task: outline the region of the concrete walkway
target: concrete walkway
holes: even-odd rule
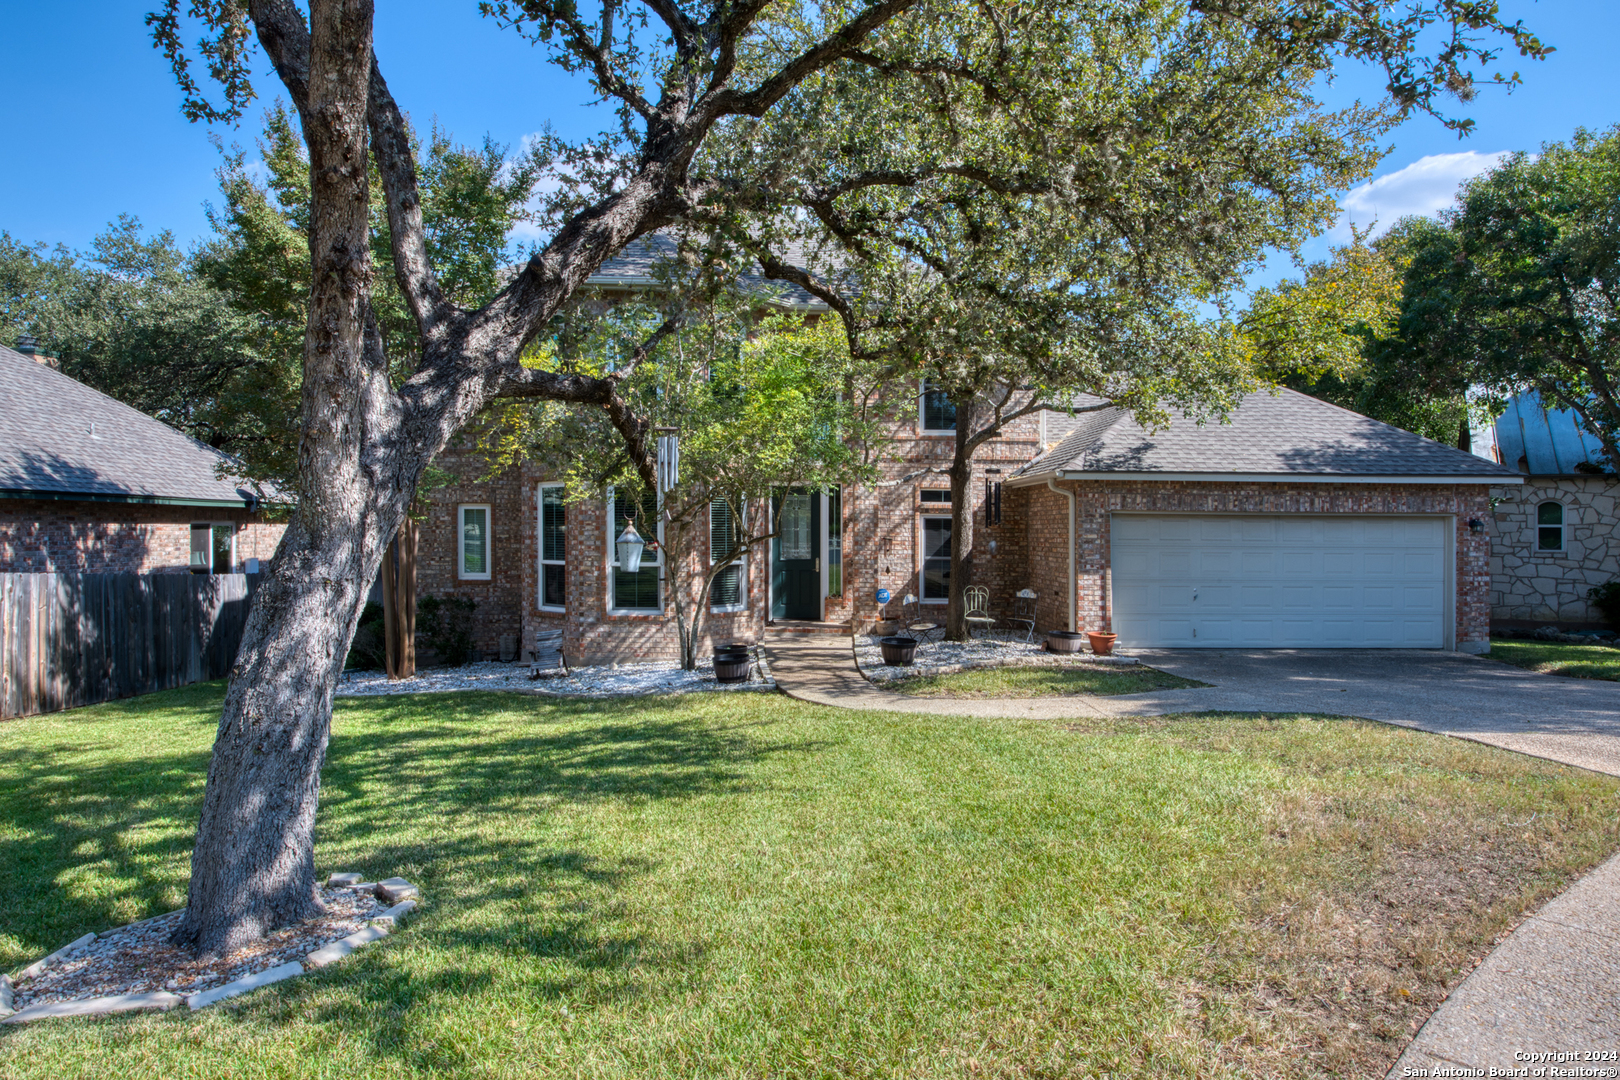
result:
[[[1217,711],[1348,715],[1460,737],[1595,771],[1620,776],[1620,683],[1559,678],[1461,654],[1411,651],[1202,650],[1137,651],[1143,663],[1211,686],[1105,698],[951,699],[909,697],[877,688],[858,673],[849,637],[775,637],[765,643],[779,688],[798,699],[842,708],[990,718],[1062,719]],[[1515,1053],[1620,1051],[1620,855],[1577,882],[1516,929],[1436,1010],[1388,1076],[1433,1076],[1435,1068],[1522,1068],[1528,1063]],[[1620,1067],[1620,1063],[1567,1060],[1561,1066]]]

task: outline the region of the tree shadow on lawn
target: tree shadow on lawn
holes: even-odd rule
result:
[[[810,742],[772,742],[744,733],[752,724],[728,726],[666,702],[642,708],[617,703],[601,707],[536,706],[534,698],[484,693],[409,701],[360,731],[339,702],[338,731],[328,749],[317,829],[317,869],[323,874],[336,869],[411,876],[431,899],[448,898],[450,883],[491,882],[495,868],[521,892],[551,889],[570,876],[611,889],[617,877],[646,867],[597,866],[581,854],[544,850],[487,834],[506,814],[542,814],[557,804],[682,799],[750,788],[750,765],[770,755],[816,750]],[[209,755],[210,729],[198,750],[117,757],[95,738],[9,748],[0,753],[0,772],[20,778],[0,799],[0,818],[11,826],[0,839],[0,912],[5,912],[0,969],[12,969],[81,936],[181,906]],[[354,865],[326,866],[334,848],[356,853]],[[217,709],[217,692],[199,706]],[[94,754],[98,761],[61,760]]]

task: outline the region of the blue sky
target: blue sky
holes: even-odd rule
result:
[[[213,173],[220,160],[209,135],[252,148],[257,116],[235,129],[187,123],[179,112],[179,95],[164,60],[151,46],[142,18],[156,0],[75,4],[71,20],[57,6],[25,0],[0,0],[0,35],[8,44],[8,61],[0,70],[0,144],[6,148],[6,168],[0,171],[0,228],[19,240],[82,248],[118,213],[136,214],[150,228],[172,230],[184,246],[207,235],[204,202],[218,196]],[[1462,141],[1429,117],[1413,117],[1391,135],[1392,150],[1370,183],[1345,194],[1343,203],[1354,220],[1390,223],[1404,213],[1429,213],[1449,203],[1459,181],[1488,167],[1502,153],[1565,139],[1579,126],[1605,128],[1620,120],[1613,44],[1620,39],[1620,4],[1599,0],[1502,0],[1506,18],[1521,18],[1557,50],[1548,61],[1533,64],[1511,54],[1499,66],[1524,73],[1525,84],[1511,94],[1489,87],[1463,111],[1478,122],[1475,133]],[[514,145],[549,122],[562,134],[582,134],[597,127],[584,85],[544,63],[537,49],[478,15],[476,0],[378,0],[378,56],[397,98],[421,128],[434,118],[464,142],[488,135]],[[1330,93],[1336,100],[1375,93],[1377,85],[1369,71],[1347,71]],[[260,55],[258,87],[268,100],[279,84]],[[1311,254],[1324,254],[1331,237],[1312,245]]]

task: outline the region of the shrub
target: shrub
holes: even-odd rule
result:
[[[1589,589],[1587,597],[1602,614],[1613,630],[1620,631],[1620,579],[1615,579],[1605,584]]]
[[[473,655],[473,615],[477,605],[472,599],[461,597],[438,598],[427,594],[420,599],[417,610],[417,630],[428,646],[433,649],[439,662],[449,666],[460,666],[469,662]]]
[[[379,604],[369,602],[364,606],[344,667],[360,669],[380,669],[386,665],[386,647],[384,631],[384,608]]]

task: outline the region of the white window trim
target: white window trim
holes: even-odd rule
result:
[[[736,613],[748,611],[749,589],[748,554],[744,545],[743,553],[731,564],[740,567],[739,603],[727,605],[716,605],[712,603],[712,590],[710,596],[712,613]],[[741,511],[734,508],[732,512],[740,535],[746,528],[747,503],[745,499]],[[709,567],[713,568],[713,543],[711,534]],[[712,528],[712,510],[711,512],[711,530]]]
[[[490,504],[458,504],[457,509],[455,547],[457,559],[458,580],[490,580],[492,576],[493,561],[492,556],[492,513]],[[470,573],[466,571],[465,545],[465,518],[467,510],[483,510],[485,530],[484,537],[484,555],[485,571],[481,573]]]
[[[227,527],[231,528],[230,541],[230,568],[225,573],[234,573],[239,563],[237,545],[237,539],[238,531],[235,522],[227,521],[192,521],[189,526],[188,533],[188,540],[187,571],[190,572],[190,530],[205,526],[210,527],[209,560],[208,574],[215,574],[212,561],[213,557],[213,545],[212,529],[220,527]]]
[[[566,531],[564,540],[565,550],[565,558],[561,560],[547,560],[544,555],[544,495],[548,488],[564,489],[566,485],[559,483],[541,483],[536,490],[536,543],[537,564],[539,568],[537,584],[537,606],[539,610],[548,612],[561,613],[566,611],[566,605],[546,604],[545,599],[545,567],[549,565],[561,565],[566,567]]]
[[[919,392],[917,398],[917,428],[920,435],[930,437],[955,437],[956,429],[954,425],[949,428],[930,428],[926,426],[925,403],[928,392],[928,384],[931,380],[923,379],[919,381]]]
[[[623,530],[617,524],[615,513],[616,491],[611,487],[607,489],[606,506],[607,533],[606,554],[607,575],[605,600],[608,605],[607,615],[644,616],[662,615],[665,609],[667,585],[663,569],[664,565],[663,555],[664,533],[661,495],[658,502],[659,511],[655,530],[658,549],[652,552],[644,551],[642,558],[643,567],[647,565],[650,557],[652,564],[658,567],[658,608],[619,608],[613,605],[614,589],[612,573],[618,566],[618,562],[615,544],[618,533]]]
[[[926,598],[924,585],[927,557],[925,553],[924,542],[926,534],[926,521],[931,520],[942,520],[951,524],[953,520],[950,515],[928,514],[920,514],[918,518],[917,531],[917,561],[916,594],[919,599],[919,604],[928,605],[945,605],[949,603],[949,598]],[[953,544],[955,538],[953,529]]]
[[[1531,549],[1533,554],[1544,557],[1554,557],[1567,555],[1568,549],[1570,519],[1570,507],[1557,499],[1540,499],[1535,503],[1530,515],[1532,528]],[[1561,522],[1558,526],[1542,525],[1539,520],[1541,507],[1548,504],[1559,505]],[[1540,530],[1557,527],[1560,531],[1559,546],[1555,549],[1545,549],[1540,546]]]

